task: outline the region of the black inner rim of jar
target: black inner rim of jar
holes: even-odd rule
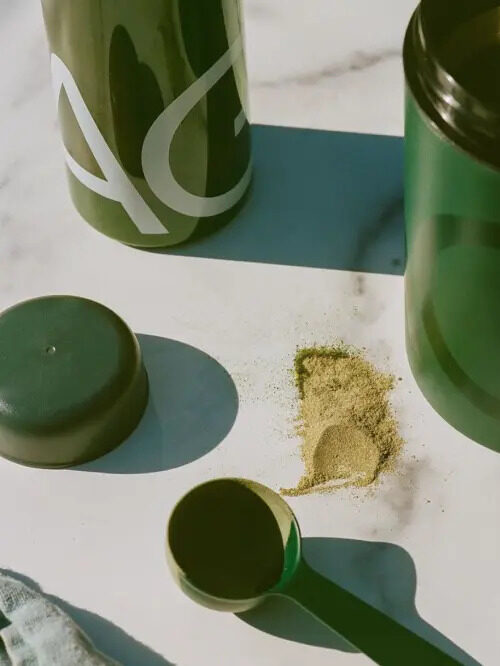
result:
[[[472,57],[490,47],[498,47],[500,57],[500,0],[422,0],[420,8],[416,13],[410,30],[414,63],[414,77],[431,106],[436,121],[454,139],[479,156],[496,165],[500,164],[500,100],[495,104],[495,97],[483,95],[468,89],[460,81],[460,68]],[[500,81],[492,81],[492,86],[500,87]]]
[[[499,0],[422,0],[421,5],[422,22],[427,39],[432,43],[433,50],[439,47],[460,26],[470,21],[476,17],[500,6]]]

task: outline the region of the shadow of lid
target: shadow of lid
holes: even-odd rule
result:
[[[188,464],[207,454],[223,441],[232,428],[238,412],[239,402],[237,389],[231,377],[221,364],[204,352],[189,345],[173,340],[147,335],[138,335],[150,384],[150,399],[144,418],[134,433],[118,448],[102,458],[76,468],[76,470],[114,474],[139,474],[163,471]]]

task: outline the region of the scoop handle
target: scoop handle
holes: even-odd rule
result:
[[[381,666],[435,666],[460,666],[458,662],[403,626],[318,573],[302,559],[294,576],[281,594],[291,598],[358,649]]]

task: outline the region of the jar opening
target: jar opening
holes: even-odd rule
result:
[[[475,19],[479,16],[499,7],[500,3],[496,0],[452,0],[422,0],[421,5],[421,15],[425,33],[429,41],[433,41],[434,49],[444,42],[460,27]]]
[[[473,4],[468,0],[422,0],[411,22],[405,43],[405,67],[409,84],[420,99],[425,97],[425,103],[430,107],[432,117],[452,138],[488,161],[500,163],[500,0],[475,0]]]

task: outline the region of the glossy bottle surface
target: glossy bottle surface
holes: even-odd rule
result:
[[[200,234],[210,233],[232,218],[247,190],[251,179],[250,134],[246,111],[247,85],[239,0],[200,0],[194,4],[179,0],[119,0],[110,3],[99,0],[42,0],[51,56],[51,65],[72,197],[79,212],[96,229],[117,240],[134,246],[153,247],[174,245]]]

